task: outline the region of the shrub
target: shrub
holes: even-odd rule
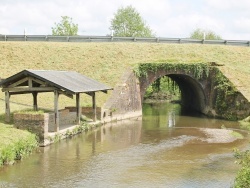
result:
[[[248,150],[247,150],[243,152],[239,152],[237,149],[235,152],[235,156],[238,160],[238,163],[242,166],[240,170],[239,170],[235,179],[234,186],[236,188],[249,188],[250,186],[250,151]]]

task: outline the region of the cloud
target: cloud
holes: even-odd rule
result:
[[[171,17],[161,24],[161,27],[158,28],[159,34],[160,32],[162,37],[167,35],[163,33],[168,33],[168,37],[181,38],[185,38],[190,36],[191,32],[198,28],[201,28],[211,30],[211,27],[214,32],[215,32],[219,34],[221,28],[223,24],[214,19],[207,16],[201,16],[198,14],[193,14],[189,15],[183,14],[182,15],[176,16]]]
[[[65,0],[15,0],[1,0],[0,9],[0,33],[5,34],[22,34],[25,27],[28,34],[51,34],[51,27],[53,27],[55,22],[57,23],[61,21],[61,16],[67,16],[72,17],[74,23],[78,23],[80,35],[105,35],[109,33],[110,22],[115,12],[122,6],[132,5],[140,14],[157,36],[168,37],[187,37],[195,29],[199,27],[206,29],[211,29],[224,38],[250,39],[249,32],[250,4],[250,0],[177,0],[173,1],[169,0],[107,0],[93,0],[89,1],[77,0],[73,0],[69,1]]]
[[[238,1],[232,0],[206,0],[206,4],[210,7],[207,7],[211,9],[224,10],[233,10],[233,12],[241,11],[245,11],[245,10],[249,11],[250,3],[250,1],[248,0],[236,0]]]

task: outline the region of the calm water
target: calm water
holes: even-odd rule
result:
[[[202,130],[205,128],[220,129],[222,125],[228,128],[238,128],[238,124],[233,122],[180,115],[180,107],[176,104],[160,104],[158,105],[144,105],[144,114],[142,119],[126,121],[103,126],[94,131],[79,135],[72,138],[41,149],[39,153],[36,153],[13,166],[5,167],[0,170],[0,187],[114,187],[183,187],[187,188],[202,187],[209,187],[213,188],[229,187],[231,186],[239,165],[234,164],[234,160],[232,149],[236,147],[243,148],[247,147],[248,143],[248,139],[237,140],[229,143],[206,142],[207,136]]]

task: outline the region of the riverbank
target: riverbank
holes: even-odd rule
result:
[[[17,129],[13,127],[13,125],[0,122],[0,166],[5,165],[9,165],[15,163],[15,161],[20,160],[25,157],[29,155],[38,145],[38,143],[35,135],[27,131]]]

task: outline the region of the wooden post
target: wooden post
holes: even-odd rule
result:
[[[33,87],[32,80],[29,76],[28,80],[28,84],[29,88],[32,88]]]
[[[10,106],[9,101],[10,95],[8,91],[6,91],[5,94],[5,120],[8,124],[10,121]]]
[[[92,97],[92,102],[93,114],[93,118],[94,122],[96,122],[96,118],[97,120],[96,115],[96,101],[95,92],[93,92]]]
[[[78,93],[76,93],[76,121],[79,126],[80,123],[81,113],[80,98],[80,94]]]
[[[36,92],[34,92],[32,93],[33,97],[33,110],[36,111],[38,110],[37,99],[37,97],[38,93]]]
[[[59,131],[59,116],[58,105],[58,101],[59,95],[57,90],[54,90],[54,108],[55,120],[54,131],[57,132]]]

